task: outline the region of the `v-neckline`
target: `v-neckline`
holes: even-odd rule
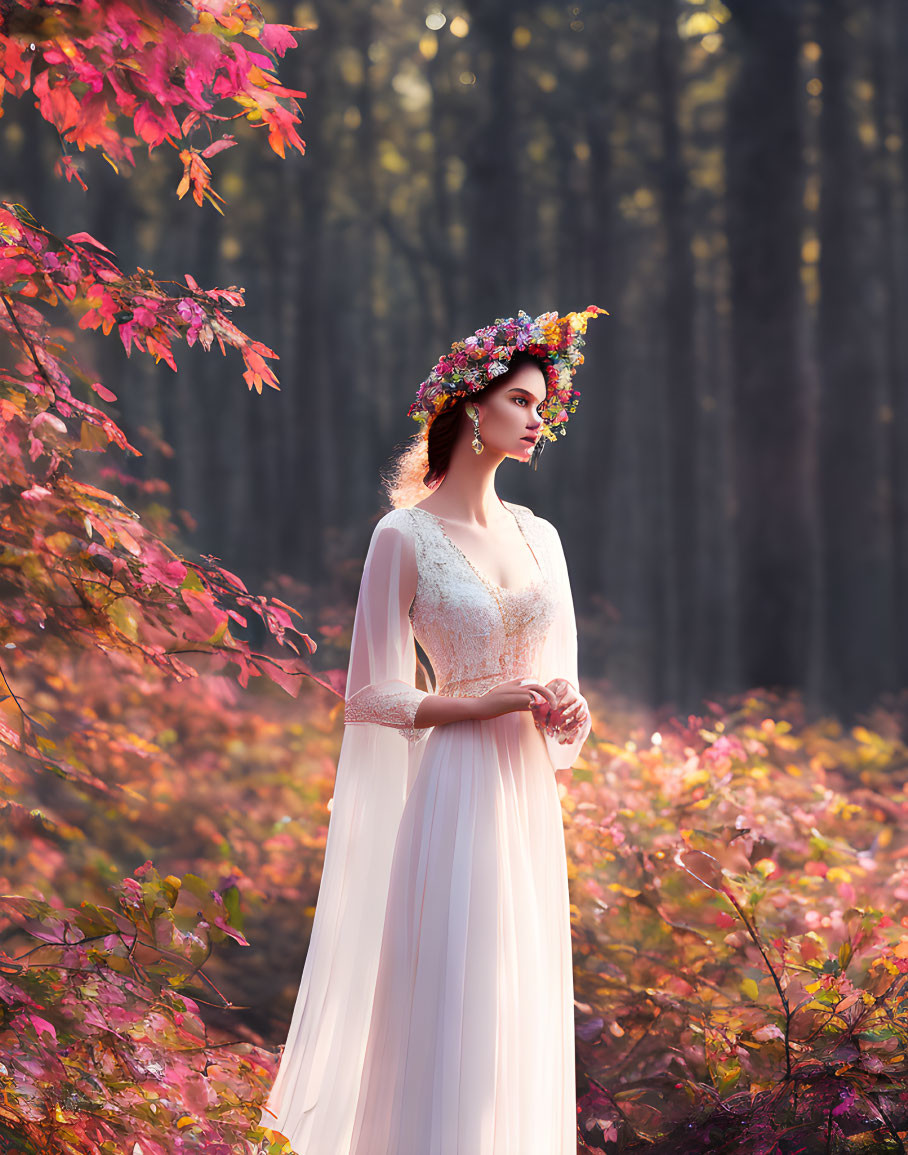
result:
[[[439,527],[444,537],[452,548],[456,551],[481,581],[495,592],[506,594],[513,594],[522,593],[534,588],[542,582],[543,578],[541,566],[535,552],[526,535],[520,519],[508,503],[500,501],[501,505],[511,514],[526,545],[530,552],[536,567],[537,575],[531,582],[519,587],[504,587],[493,581],[481,570],[476,566],[458,544],[451,539],[447,531],[444,520],[432,511],[418,505],[410,506],[411,509],[418,510],[432,518]]]

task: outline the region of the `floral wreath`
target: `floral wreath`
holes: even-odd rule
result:
[[[496,320],[493,325],[478,330],[470,337],[453,343],[450,352],[443,355],[420,387],[407,415],[422,424],[429,422],[457,398],[483,389],[504,373],[513,354],[518,351],[525,351],[539,358],[544,369],[548,391],[540,412],[543,419],[542,434],[551,441],[556,440],[556,430],[562,434],[570,413],[575,412],[580,393],[572,387],[573,378],[584,359],[581,351],[588,320],[598,314],[609,315],[605,309],[592,305],[582,312],[571,312],[560,318],[554,310],[532,319],[521,309],[516,317]]]

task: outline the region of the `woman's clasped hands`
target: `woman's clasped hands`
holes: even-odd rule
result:
[[[547,700],[538,703],[532,709],[538,725],[547,733],[553,735],[562,744],[573,741],[589,718],[589,711],[585,700],[575,687],[565,678],[556,678],[547,683],[546,688],[552,692],[556,699],[553,706]]]
[[[545,685],[530,678],[515,678],[497,685],[476,700],[481,710],[477,717],[490,718],[517,710],[528,710],[533,713],[537,726],[563,743],[571,741],[588,718],[588,710],[584,699],[566,678],[554,678]]]

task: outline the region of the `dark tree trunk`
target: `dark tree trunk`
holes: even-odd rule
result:
[[[661,380],[665,389],[655,418],[662,428],[660,454],[664,463],[664,485],[661,504],[668,525],[662,539],[664,560],[656,629],[661,638],[664,661],[656,664],[654,691],[658,702],[673,701],[684,711],[694,708],[696,698],[692,615],[687,608],[694,604],[697,584],[695,545],[698,535],[696,380],[693,355],[695,294],[687,197],[688,185],[677,118],[680,97],[678,19],[677,5],[662,3],[658,9],[656,75],[662,155],[659,184],[666,242],[665,291],[662,303],[664,364]]]
[[[879,413],[884,397],[876,351],[880,340],[874,298],[879,294],[873,264],[875,253],[862,172],[863,162],[857,131],[857,112],[852,102],[855,53],[851,24],[859,9],[851,0],[823,0],[818,21],[822,78],[820,240],[820,295],[818,339],[821,380],[819,458],[822,517],[826,691],[830,704],[844,715],[867,706],[881,689],[884,671],[891,656],[889,524],[882,495],[885,440]]]
[[[479,122],[463,153],[467,166],[467,220],[469,264],[468,309],[486,325],[499,315],[510,316],[514,291],[517,246],[525,234],[521,231],[522,207],[518,175],[518,146],[523,134],[514,106],[512,33],[516,14],[510,0],[483,0],[471,6],[472,36],[477,37],[474,57],[477,81],[488,93]]]
[[[793,687],[803,684],[807,638],[808,567],[807,562],[804,457],[806,419],[797,356],[798,313],[801,308],[800,253],[802,154],[798,58],[800,3],[796,0],[728,0],[733,19],[727,27],[739,64],[729,101],[726,137],[727,172],[726,205],[730,265],[732,318],[731,333],[734,392],[736,522],[740,677],[745,685]]]
[[[551,514],[563,527],[567,543],[583,543],[583,549],[568,546],[578,605],[604,619],[608,601],[616,596],[614,557],[615,525],[622,395],[627,387],[626,344],[631,338],[621,304],[628,277],[627,235],[623,229],[619,209],[620,190],[611,141],[616,99],[609,70],[600,67],[594,57],[588,77],[590,99],[585,103],[584,136],[589,148],[587,202],[590,214],[587,220],[581,299],[572,308],[595,304],[609,310],[609,316],[596,318],[589,327],[588,342],[596,351],[594,366],[582,365],[576,381],[582,398],[563,446],[573,440],[570,461],[564,460],[563,477],[570,480],[572,500],[552,505]],[[611,634],[597,643],[587,632],[581,643],[586,657],[602,669],[617,660]],[[600,15],[594,27],[609,33],[609,23]],[[554,444],[547,452],[553,453],[562,447]]]
[[[885,158],[881,180],[881,215],[884,225],[887,294],[888,410],[889,457],[892,469],[890,503],[893,569],[892,631],[896,665],[893,681],[896,687],[908,686],[908,397],[908,326],[904,325],[908,303],[908,194],[908,75],[903,64],[908,48],[908,13],[902,0],[886,0],[885,17],[875,28],[877,88],[881,105],[880,124],[881,155]],[[900,147],[890,149],[899,140]]]
[[[326,121],[335,87],[333,53],[340,34],[336,8],[328,3],[320,5],[318,33],[308,34],[307,79],[300,87],[316,96],[322,111],[317,116],[308,104],[306,123],[307,158],[300,174],[300,191],[305,232],[296,293],[298,303],[294,363],[300,367],[291,387],[298,393],[296,483],[288,497],[294,516],[296,572],[310,581],[324,575],[326,542],[339,511],[335,474],[340,465],[338,457],[338,427],[342,422],[334,392],[337,370],[334,354],[332,316],[335,266],[334,232],[327,219],[333,158]]]

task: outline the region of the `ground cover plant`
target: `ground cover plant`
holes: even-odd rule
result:
[[[759,1152],[898,1151],[904,1141],[908,870],[905,843],[906,711],[895,705],[845,733],[829,718],[806,723],[800,703],[757,692],[653,732],[651,719],[618,708],[606,687],[589,680],[595,722],[589,745],[563,790],[575,950],[579,1135],[587,1150]],[[141,1043],[156,1075],[135,1098],[152,1141],[216,1142],[237,1153],[257,1146],[256,1107],[267,1090],[298,979],[317,890],[343,719],[320,687],[294,701],[268,694],[225,699],[226,679],[210,673],[160,695],[114,697],[99,670],[79,673],[88,718],[98,717],[83,757],[121,791],[91,793],[63,779],[52,796],[27,798],[31,825],[5,834],[3,891],[18,894],[4,914],[16,931],[14,953],[46,968],[63,925],[88,934],[92,965],[112,969],[104,988],[137,1021],[126,1037],[135,1040],[143,1020],[136,976],[115,970],[132,960],[128,922],[141,908],[144,982],[168,979],[164,996],[191,1000],[160,1012],[188,1014],[195,1040],[172,1028]],[[35,1000],[35,974],[4,958],[8,1022],[28,1044],[29,1079],[7,1083],[4,1110],[34,1103],[36,1085],[52,1103],[64,1084],[57,1055],[64,1034],[82,1064],[98,998],[96,987],[45,979]],[[92,1111],[84,1084],[76,1084],[61,1108],[71,1133],[115,1096],[97,1069]],[[184,1091],[187,1078],[197,1092],[213,1054],[230,1069],[216,1069],[209,1101]],[[148,853],[125,892],[122,866]],[[21,1017],[31,1014],[51,1025],[22,1028]],[[122,909],[109,898],[113,894],[145,905]],[[151,965],[150,941],[170,952]],[[125,1062],[138,1069],[133,1040]]]
[[[908,1121],[908,813],[905,703],[894,703],[846,733],[829,717],[808,722],[799,701],[755,691],[686,721],[668,718],[648,734],[639,725],[594,742],[564,799],[573,879],[579,1057],[585,1085],[580,1104],[580,1133],[589,1149],[757,1152],[903,1151]]]

